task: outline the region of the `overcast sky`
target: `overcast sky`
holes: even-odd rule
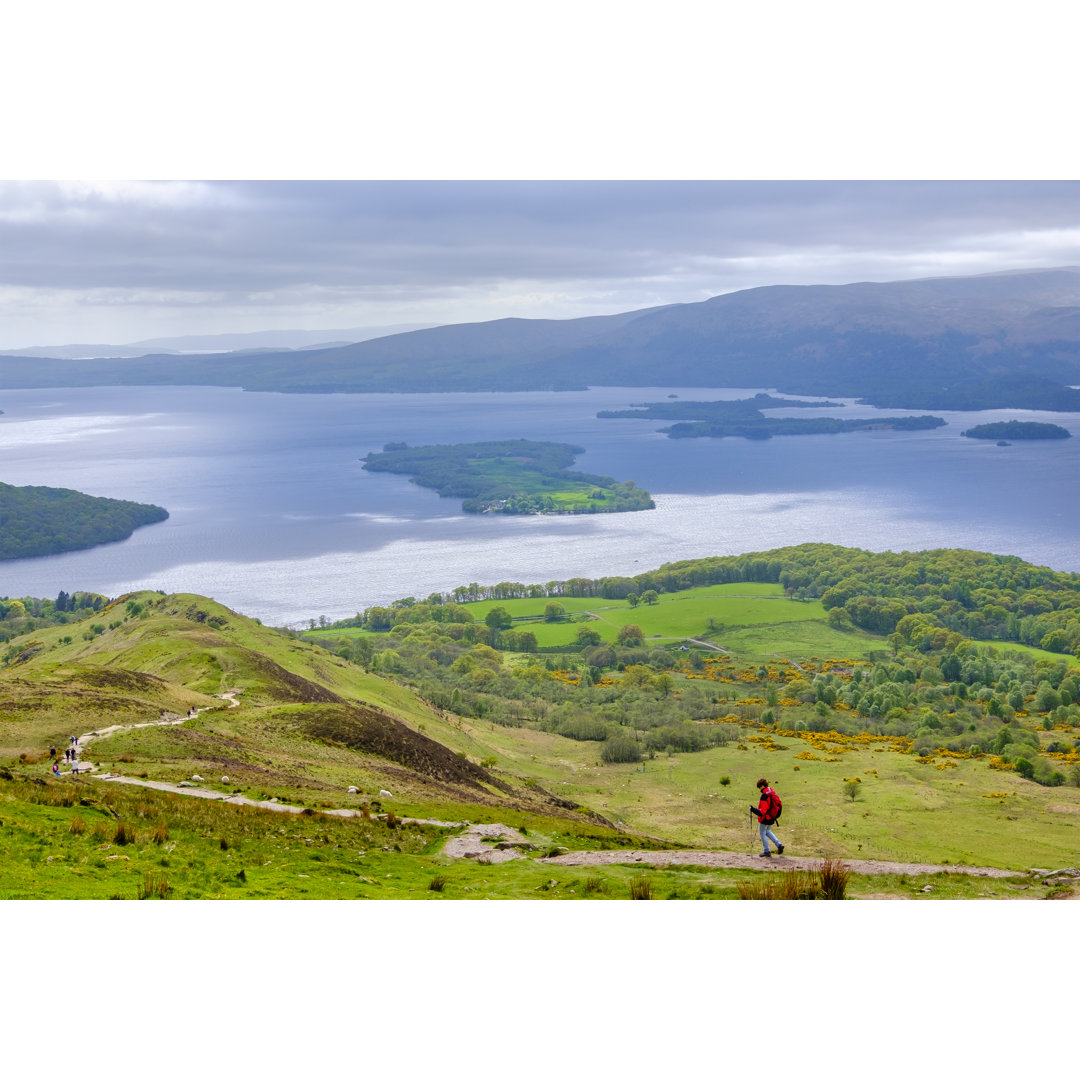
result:
[[[124,343],[163,335],[474,321],[510,316],[563,318],[699,300],[724,292],[769,284],[845,283],[1080,264],[1080,182],[1050,182],[747,182],[198,182],[0,183],[0,348],[79,342]]]

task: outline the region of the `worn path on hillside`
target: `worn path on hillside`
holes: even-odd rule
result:
[[[822,857],[775,855],[767,859],[758,856],[727,851],[699,850],[656,851],[648,850],[608,850],[572,852],[544,859],[545,864],[568,866],[591,866],[615,864],[639,864],[659,867],[677,865],[764,870],[792,870],[813,871],[821,867]],[[842,861],[852,873],[863,875],[887,874],[927,875],[942,872],[997,878],[1025,875],[1031,871],[949,864],[903,863],[848,858],[841,856]]]
[[[191,713],[180,716],[166,716],[160,720],[126,725],[118,724],[88,732],[77,737],[77,747],[80,754],[94,741],[122,731],[158,726],[172,726],[182,724],[197,713],[210,711],[210,706],[200,709],[193,709]],[[91,762],[75,759],[68,774],[83,775],[96,772],[97,766]],[[238,706],[237,691],[228,691],[214,696],[228,702],[230,709]]]

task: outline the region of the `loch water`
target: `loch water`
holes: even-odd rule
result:
[[[1080,415],[1001,410],[973,413],[937,412],[947,426],[929,431],[877,431],[771,438],[667,439],[658,421],[597,419],[597,411],[668,399],[716,400],[749,397],[757,390],[605,387],[570,393],[291,395],[212,388],[108,388],[7,391],[0,394],[0,481],[16,485],[44,485],[165,506],[169,520],[139,529],[126,541],[62,555],[0,563],[0,595],[51,597],[80,589],[115,595],[144,588],[201,593],[272,625],[306,625],[310,618],[336,619],[410,594],[419,598],[466,583],[525,582],[638,573],[674,560],[761,550],[814,540],[879,551],[961,547],[1012,555],[1060,570],[1080,570],[1080,438],[1004,445],[962,437],[960,431],[992,420],[1033,419],[1060,424],[1080,436]],[[400,476],[364,472],[361,458],[392,440],[418,445],[518,438],[574,443],[585,450],[572,468],[637,483],[652,492],[657,509],[638,513],[529,517],[463,514],[457,499],[442,498]],[[872,416],[877,410],[845,400],[843,408],[777,410],[773,416]]]

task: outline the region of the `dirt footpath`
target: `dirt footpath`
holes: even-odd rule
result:
[[[693,865],[714,868],[731,868],[765,870],[793,870],[816,871],[822,862],[821,857],[802,857],[786,855],[774,855],[768,859],[753,855],[711,850],[650,851],[644,850],[619,850],[615,851],[587,851],[567,853],[542,860],[546,864],[569,866],[588,866],[636,863],[652,866]],[[958,873],[981,877],[1002,878],[1025,875],[1027,871],[956,865],[884,862],[843,857],[842,861],[853,874],[896,874],[925,875],[941,872]]]

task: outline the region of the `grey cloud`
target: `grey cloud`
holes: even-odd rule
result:
[[[701,298],[712,293],[778,281],[843,281],[949,272],[950,261],[969,259],[961,273],[1080,261],[1074,252],[1080,223],[1080,184],[1073,182],[435,182],[334,182],[238,182],[141,188],[105,194],[46,184],[19,184],[0,187],[0,285],[73,293],[85,305],[88,290],[114,290],[113,303],[158,303],[167,308],[181,293],[217,308],[315,303],[324,308],[371,301],[420,304],[433,298],[462,298],[530,282],[566,295],[564,307],[606,296],[605,310]]]

